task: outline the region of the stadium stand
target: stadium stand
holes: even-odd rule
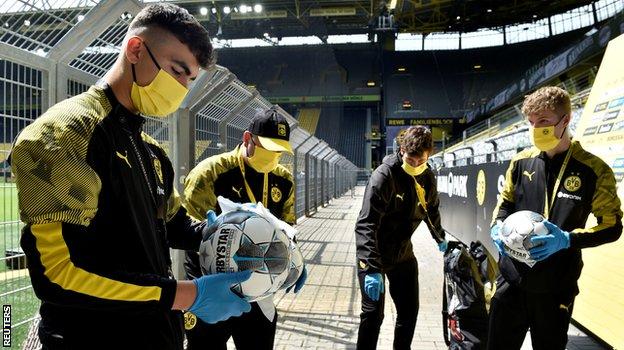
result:
[[[503,50],[499,47],[457,50],[425,51],[407,51],[388,53],[384,56],[385,87],[384,96],[386,114],[391,115],[401,109],[400,104],[405,100],[410,100],[417,116],[462,116],[465,111],[487,102],[511,82],[518,80],[521,74],[540,61],[551,58],[553,52],[567,46],[583,37],[583,29],[561,35],[557,37],[524,43],[509,45]],[[405,72],[398,72],[399,67],[405,68]],[[516,58],[523,57],[522,61]]]
[[[379,93],[379,88],[367,88],[365,82],[372,80],[378,83],[381,67],[378,60],[383,57],[385,63],[383,69],[387,113],[393,113],[400,102],[406,99],[411,100],[414,109],[421,110],[429,116],[438,115],[449,116],[485,103],[505,86],[519,77],[521,73],[542,60],[548,59],[551,53],[583,37],[583,29],[545,39],[510,45],[503,51],[499,47],[456,50],[384,52],[382,57],[378,49],[370,44],[319,46],[232,48],[219,50],[218,63],[228,67],[240,78],[256,86],[259,92],[268,96],[314,96],[348,94],[364,94]],[[401,74],[395,70],[400,66],[407,68],[406,72]],[[240,62],[255,62],[244,65]],[[521,55],[524,60],[516,60]]]
[[[365,165],[366,138],[365,140],[366,126],[366,108],[357,108],[329,107],[321,108],[319,123],[315,135],[319,138],[324,140],[342,153],[357,166],[363,168]]]
[[[379,90],[366,88],[366,81],[375,79],[378,75],[379,64],[377,58],[378,52],[369,44],[354,45],[277,47],[233,48],[220,50],[218,60],[220,64],[226,66],[242,80],[255,85],[260,93],[270,96],[312,96],[346,94],[368,94]],[[254,62],[254,64],[242,64],[242,62]]]
[[[366,119],[366,109],[345,109],[342,120],[341,141],[337,149],[356,165],[361,168],[365,168],[365,155],[366,149],[365,144],[366,140],[365,135],[366,131],[366,127],[365,123]]]
[[[320,113],[320,108],[301,108],[297,114],[297,118],[299,122],[299,126],[307,131],[311,134],[315,134],[316,129],[319,121]]]
[[[331,145],[339,145],[343,130],[342,116],[344,111],[339,107],[331,107],[327,106],[321,110],[319,123],[315,134],[318,138],[322,139]]]

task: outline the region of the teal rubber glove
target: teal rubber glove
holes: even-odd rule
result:
[[[499,252],[500,256],[505,256],[506,254],[504,249],[504,245],[500,237],[499,233],[500,229],[500,225],[498,223],[492,227],[491,230],[490,235],[496,247]]]
[[[235,316],[239,316],[251,310],[251,304],[237,295],[230,289],[232,285],[243,282],[251,276],[252,270],[248,270],[240,272],[206,275],[192,281],[197,289],[197,295],[195,301],[188,310],[206,323],[212,324]]]
[[[299,277],[295,283],[286,289],[286,293],[287,293],[292,289],[294,288],[293,293],[298,293],[304,285],[307,279],[307,267],[306,269],[305,265],[302,273]]]
[[[378,301],[381,293],[384,293],[384,284],[383,277],[381,273],[372,273],[365,276],[364,285],[364,290],[370,299],[374,301]]]
[[[554,224],[548,221],[544,221],[544,224],[549,231],[549,234],[545,235],[532,237],[531,242],[536,245],[529,250],[531,257],[532,258],[537,261],[541,261],[560,250],[570,248],[570,233],[562,230]]]
[[[438,247],[440,252],[446,252],[446,251],[448,247],[448,242],[445,238],[445,240],[439,243],[438,242]]]
[[[206,214],[206,219],[208,227],[210,225],[211,225],[217,221],[217,217],[216,213],[212,210],[208,210]]]

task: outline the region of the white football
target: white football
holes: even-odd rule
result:
[[[294,284],[299,278],[303,272],[304,266],[304,258],[297,243],[293,240],[290,240],[290,245],[291,259],[289,269],[289,273],[286,280],[281,288],[286,289]]]
[[[513,213],[505,219],[499,233],[504,244],[507,255],[532,267],[536,262],[530,257],[529,250],[534,246],[530,239],[534,236],[548,234],[548,230],[544,224],[545,218],[540,214],[526,210]]]
[[[204,234],[199,251],[199,256],[202,273],[207,274],[253,270],[251,277],[246,281],[233,285],[232,290],[249,301],[255,301],[275,293],[284,283],[289,275],[291,258],[290,240],[285,233],[254,212],[239,210],[220,215]]]

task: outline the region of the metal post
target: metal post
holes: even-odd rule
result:
[[[315,212],[316,212],[319,206],[318,199],[318,195],[319,187],[318,189],[319,184],[318,177],[318,172],[319,168],[318,159],[316,156],[312,156],[314,157],[315,181],[314,200],[314,206]],[[322,181],[321,183],[321,188],[322,186]]]
[[[308,135],[308,137],[302,142],[293,149],[293,175],[295,187],[294,189],[295,201],[295,214],[297,215],[296,209],[298,200],[299,200],[297,192],[298,182],[299,182],[298,177],[299,170],[298,167],[298,150],[309,140],[313,137],[315,136],[311,135]],[[304,171],[305,169],[305,164],[304,166]],[[304,182],[305,184],[305,179]],[[304,198],[305,200],[305,195]]]
[[[313,208],[316,211],[316,201],[317,183],[316,174],[317,170],[316,166],[316,162],[311,163],[315,165],[314,170],[314,189],[313,194],[310,193],[310,175],[311,177],[310,164],[311,166],[310,157],[314,155],[312,155],[312,151],[319,145],[324,142],[322,140],[318,140],[316,144],[309,149],[306,153],[306,216],[310,216]],[[311,203],[311,195],[313,195],[315,200],[314,202],[315,206],[312,208],[310,205]]]
[[[52,65],[51,69],[42,71],[42,87],[45,87],[42,91],[42,99],[41,97],[42,105],[42,112],[47,110],[48,108],[56,103],[56,96],[53,92],[56,87],[56,65]]]
[[[188,173],[194,165],[195,159],[194,149],[195,135],[195,121],[194,114],[190,114],[189,108],[180,109],[175,113],[170,127],[172,130],[172,159],[174,168],[175,178],[174,185],[180,194],[183,194],[184,182]],[[172,262],[172,269],[176,278],[182,278],[185,276],[184,263],[184,253],[180,250],[171,250]]]
[[[366,169],[371,169],[372,165],[372,117],[371,108],[367,108],[366,115],[366,134],[371,136],[366,140],[365,153],[365,163],[364,165]]]
[[[321,192],[321,198],[322,196],[323,188],[324,184],[323,173],[323,165],[321,161],[320,183],[320,190],[319,187],[319,176],[317,176],[319,173],[319,159],[321,155],[326,149],[330,148],[328,144],[323,141],[316,145],[318,146],[320,143],[321,147],[313,154],[315,165],[315,185],[314,198],[315,210],[323,203],[319,203],[319,189]]]
[[[173,163],[177,180],[175,184],[177,189],[182,193],[182,187],[184,183],[185,177],[195,164],[195,149],[194,145],[195,141],[195,119],[188,109],[180,109],[174,114],[172,126],[173,131],[172,136],[172,143]]]
[[[504,26],[502,27],[503,35],[503,45],[507,45],[506,29],[506,26]]]
[[[326,174],[322,175],[327,175],[326,179],[324,176],[325,183],[322,193],[323,204],[327,203],[328,205],[329,201],[329,168],[329,159],[326,160],[327,157],[331,155],[333,157],[334,154],[337,153],[335,150],[330,148],[330,152],[329,152],[323,156],[321,160],[323,165],[323,169],[326,168]]]
[[[310,216],[309,200],[309,188],[310,190],[309,178],[310,174],[309,169],[309,152],[306,152],[304,157],[305,161],[305,180],[304,178],[305,187],[304,185],[305,191],[305,199],[304,197],[305,205],[305,214],[306,216]]]

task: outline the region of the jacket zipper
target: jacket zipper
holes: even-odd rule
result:
[[[420,197],[418,195],[418,186],[420,186],[417,181],[415,177],[412,176],[413,179],[415,183],[414,189],[415,188],[416,195],[417,199],[418,197],[419,203],[423,209],[424,210],[426,219],[434,234],[440,241],[444,240],[441,235],[437,230],[437,229],[433,224],[429,216],[428,209],[427,211],[426,204],[426,198],[424,203],[420,203],[421,201]],[[424,187],[422,187],[423,189],[424,191]]]
[[[158,202],[157,202],[151,185],[149,179],[143,160],[136,143],[132,134],[131,133],[128,135],[134,151],[139,161],[139,164],[143,174],[149,190],[151,199],[156,207],[158,207]],[[170,262],[167,262],[165,268],[169,277],[173,279],[173,273],[171,267]],[[164,231],[160,233],[166,237],[166,226],[163,224],[162,224],[156,226],[158,226]],[[166,259],[169,261],[169,258]]]
[[[139,161],[139,164],[143,174],[149,190],[151,199],[152,199],[155,205],[157,205],[157,201],[156,201],[153,189],[149,180],[149,177],[145,168],[145,167],[142,156],[141,156],[132,134],[131,135],[130,133],[129,138],[133,147],[133,149]]]

